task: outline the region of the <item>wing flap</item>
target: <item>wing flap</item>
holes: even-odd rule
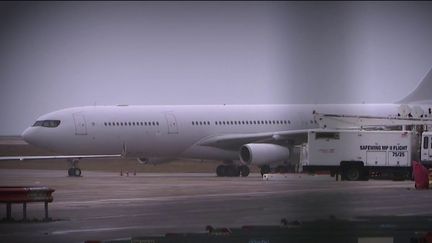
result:
[[[307,137],[307,130],[294,130],[290,131],[284,131],[264,133],[233,134],[223,135],[219,135],[208,137],[200,141],[197,145],[203,146],[207,146],[230,150],[237,150],[243,145],[249,143],[273,143],[278,144],[287,142],[291,142],[295,144],[299,144],[306,141]]]

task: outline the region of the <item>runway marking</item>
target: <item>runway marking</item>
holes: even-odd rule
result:
[[[54,235],[58,235],[74,233],[94,232],[113,231],[119,230],[134,229],[138,229],[145,228],[142,226],[131,226],[127,227],[119,227],[101,228],[96,228],[84,229],[66,230],[53,231],[52,234]]]
[[[178,225],[174,225],[154,226],[145,226],[141,225],[139,226],[135,226],[119,227],[115,227],[95,228],[78,229],[64,230],[60,230],[51,232],[52,235],[61,235],[75,233],[99,232],[112,231],[117,231],[135,229],[171,229],[178,228]],[[198,226],[194,226],[200,228],[201,228],[199,224]],[[154,234],[157,235],[162,235],[160,234]]]
[[[393,185],[378,185],[374,186],[365,186],[336,188],[332,187],[333,188],[303,189],[290,189],[282,191],[268,191],[254,192],[232,193],[207,194],[191,195],[164,196],[151,197],[129,198],[114,198],[102,199],[83,201],[69,201],[57,202],[52,206],[71,205],[86,205],[97,204],[99,205],[105,203],[109,204],[110,203],[138,202],[151,201],[166,201],[179,200],[207,198],[228,197],[256,196],[275,195],[287,194],[291,193],[312,192],[338,191],[339,192],[347,191],[352,191],[357,189],[386,188],[400,188]]]

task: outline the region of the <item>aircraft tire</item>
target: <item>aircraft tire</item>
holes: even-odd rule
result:
[[[361,168],[358,166],[349,166],[344,172],[345,178],[349,181],[356,181],[360,179],[361,177]]]
[[[227,171],[227,173],[228,171],[227,176],[232,177],[239,177],[241,172],[240,173],[240,168],[238,166],[234,166],[234,165],[232,166],[228,166],[227,169],[228,167]]]
[[[250,174],[250,170],[248,166],[244,165],[243,165],[239,167],[240,171],[242,177],[246,177]]]
[[[74,176],[74,168],[69,168],[68,171],[68,176]]]
[[[227,169],[225,165],[219,165],[216,170],[216,174],[218,177],[222,177],[226,176],[226,173]]]
[[[80,177],[82,172],[79,168],[73,168],[74,176],[76,177]]]

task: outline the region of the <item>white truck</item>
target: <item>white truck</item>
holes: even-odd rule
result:
[[[302,145],[300,153],[300,164],[303,170],[311,172],[318,171],[328,171],[333,175],[341,175],[342,179],[349,180],[356,180],[367,179],[371,175],[384,174],[393,176],[393,178],[411,178],[412,169],[411,168],[413,159],[419,161],[420,153],[422,163],[426,163],[432,161],[432,132],[422,132],[421,138],[418,132],[410,131],[384,131],[376,130],[372,131],[360,130],[338,130],[316,129],[307,131],[307,143]]]

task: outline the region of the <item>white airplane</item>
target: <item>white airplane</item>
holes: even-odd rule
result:
[[[63,109],[39,117],[34,124],[22,133],[23,139],[33,145],[56,152],[59,156],[26,156],[0,157],[0,160],[57,159],[66,159],[72,164],[67,173],[71,176],[81,176],[81,170],[77,167],[78,159],[116,157],[138,158],[141,163],[161,163],[180,158],[193,159],[219,160],[224,162],[216,170],[217,176],[249,176],[249,165],[258,165],[261,169],[261,173],[268,173],[271,169],[284,170],[290,159],[294,146],[304,141],[307,129],[319,128],[314,119],[314,112],[333,114],[396,117],[432,117],[431,105],[418,105],[412,106],[397,104],[364,104],[342,105],[208,105],[174,106],[131,106],[127,105],[111,106],[91,106]],[[432,68],[418,87],[407,98],[425,101],[429,99],[424,89],[432,85]],[[424,97],[416,96],[420,91]]]

